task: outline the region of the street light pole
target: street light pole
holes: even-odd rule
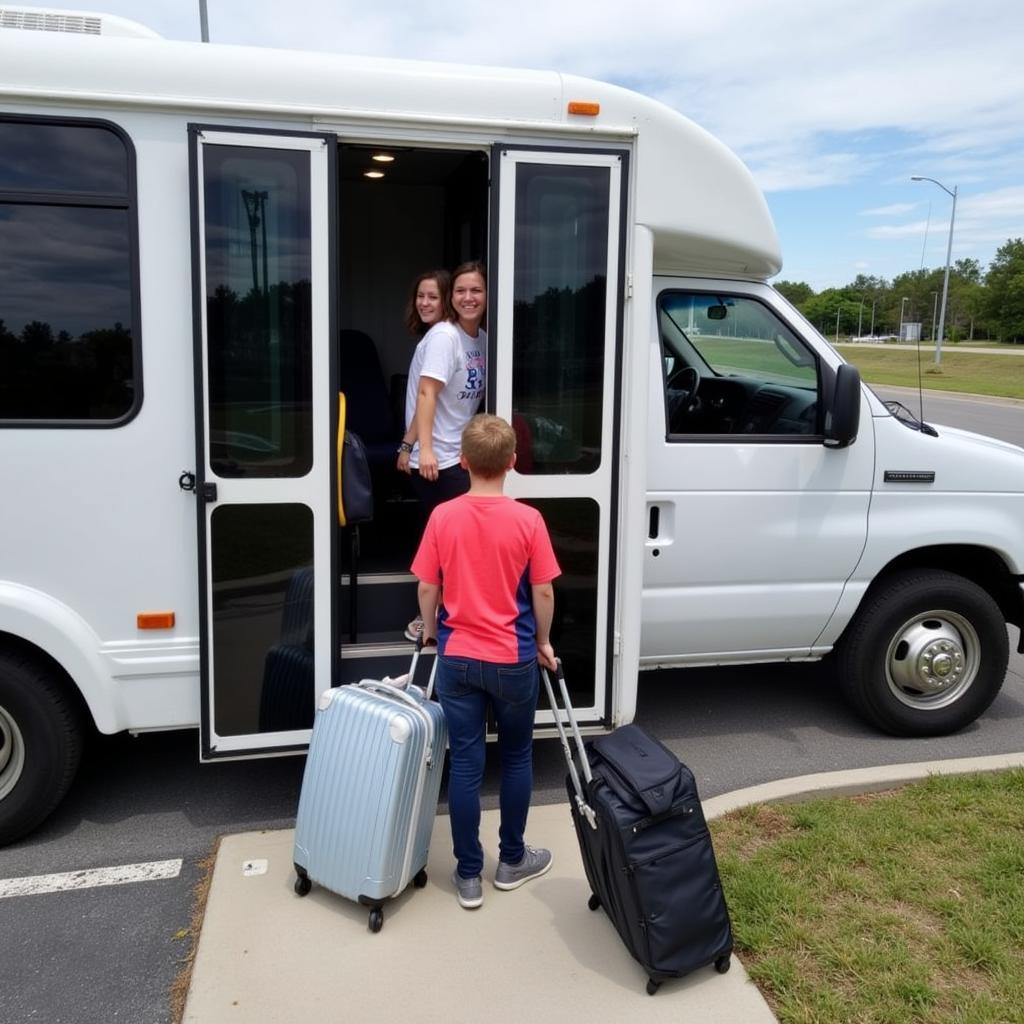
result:
[[[933,331],[933,343],[936,341],[936,318],[937,312],[938,292],[933,293],[933,319],[932,323]]]
[[[835,343],[838,344],[839,338],[839,324],[840,316],[842,305],[841,304],[837,307],[836,324],[835,339]]]
[[[206,0],[199,0],[200,28],[202,42],[209,42],[208,17]]]
[[[903,328],[905,304],[909,301],[909,297],[903,297],[901,301],[900,324],[899,322],[898,341],[903,342]]]
[[[922,176],[911,176],[912,181],[928,181],[935,184],[952,197],[952,204],[945,271],[943,285],[938,333],[935,346],[935,365],[939,367],[941,360],[941,349],[943,340],[948,291],[953,236],[958,189],[958,185],[951,191],[940,182],[933,178]]]
[[[870,335],[874,338],[875,314],[875,309],[876,301],[874,298],[872,304],[871,320]]]

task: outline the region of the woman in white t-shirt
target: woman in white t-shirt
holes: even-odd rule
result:
[[[447,270],[432,270],[420,274],[414,281],[405,311],[405,324],[410,334],[418,340],[422,340],[430,328],[439,322],[453,320],[454,314],[451,305],[451,276]],[[409,461],[416,437],[416,427],[415,422],[408,424],[399,446],[396,467],[401,472],[410,473]]]
[[[427,516],[439,504],[469,490],[469,475],[459,464],[462,431],[481,405],[485,390],[486,334],[482,326],[486,311],[487,287],[486,270],[482,262],[472,261],[461,265],[453,272],[451,302],[454,312],[454,321],[438,321],[427,332],[417,346],[410,365],[406,399],[406,433],[398,455],[408,454],[407,463],[398,467],[410,473],[413,489],[423,504]],[[415,618],[406,630],[408,639],[417,639],[423,623]]]

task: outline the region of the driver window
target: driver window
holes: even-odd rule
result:
[[[665,391],[666,436],[670,440],[682,440],[695,435],[751,435],[773,440],[783,436],[799,439],[820,439],[818,362],[814,354],[770,308],[752,297],[678,291],[662,292],[658,304]]]

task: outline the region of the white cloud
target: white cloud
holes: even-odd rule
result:
[[[1024,237],[1024,185],[998,189],[983,194],[959,196],[954,229],[954,251],[965,253],[1002,244],[1009,237]],[[870,239],[885,241],[927,236],[929,252],[943,257],[948,238],[949,214],[944,212],[936,218],[900,223],[881,224],[870,227],[863,233]]]
[[[852,152],[816,153],[812,145],[784,144],[759,146],[746,154],[745,158],[762,190],[769,192],[815,188],[847,183],[856,179],[877,163],[874,158]]]
[[[899,225],[881,225],[870,228],[865,233],[867,237],[877,239],[887,239],[917,236],[923,236],[929,229],[929,221],[923,220]]]
[[[895,203],[886,206],[863,210],[858,214],[861,216],[895,216],[909,213],[921,204],[915,203]]]

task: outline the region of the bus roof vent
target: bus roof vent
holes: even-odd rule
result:
[[[0,3],[0,29],[17,29],[48,32],[146,38],[160,38],[159,34],[139,23],[117,16],[91,12],[6,5]]]

